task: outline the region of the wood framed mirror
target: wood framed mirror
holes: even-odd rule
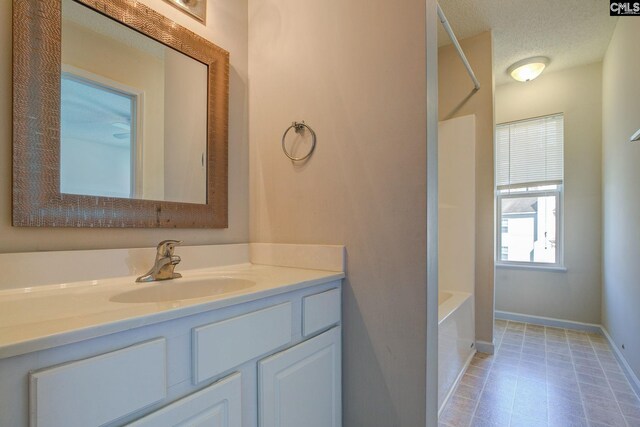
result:
[[[135,0],[13,0],[13,225],[29,227],[108,227],[227,228],[227,207],[229,53]],[[93,70],[101,62],[104,68]],[[121,58],[123,51],[131,55]]]

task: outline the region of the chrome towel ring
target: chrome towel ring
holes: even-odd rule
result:
[[[316,134],[312,128],[311,128],[303,122],[292,122],[292,125],[286,129],[282,137],[282,149],[284,153],[287,157],[293,161],[301,161],[306,159],[310,157],[315,150],[316,142]],[[299,157],[293,157],[287,150],[285,144],[285,140],[286,136],[291,129],[294,129],[296,133],[302,133],[306,127],[311,134],[312,138],[312,145],[310,151],[306,155]]]

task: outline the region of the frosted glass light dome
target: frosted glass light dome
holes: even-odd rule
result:
[[[510,76],[514,79],[521,82],[527,82],[535,79],[541,74],[549,62],[549,58],[545,57],[533,57],[519,61],[510,66],[507,71]]]

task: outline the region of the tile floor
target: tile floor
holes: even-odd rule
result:
[[[495,326],[496,355],[492,356],[481,354],[475,356],[455,392],[440,416],[440,427],[496,426],[526,427],[599,427],[603,426],[640,427],[640,401],[634,393],[603,336],[572,330],[546,327],[516,322],[497,320]]]

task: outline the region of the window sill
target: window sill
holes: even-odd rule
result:
[[[533,265],[513,264],[495,263],[496,268],[505,269],[528,270],[546,271],[553,272],[566,272],[569,270],[565,267],[561,266],[546,266],[537,264]]]

